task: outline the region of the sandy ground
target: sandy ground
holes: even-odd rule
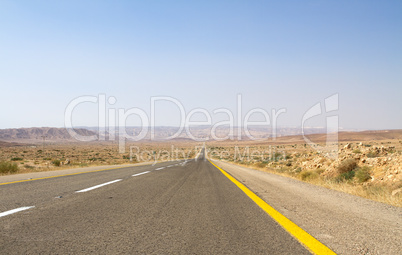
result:
[[[221,161],[212,161],[240,181],[277,210],[285,216],[339,254],[402,254],[402,231],[401,227],[402,221],[402,208],[395,207],[344,193],[320,187],[292,179],[231,164]]]

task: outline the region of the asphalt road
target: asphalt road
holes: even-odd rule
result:
[[[232,176],[245,185],[262,199],[266,201],[279,212],[338,254],[391,255],[402,254],[402,208],[381,203],[307,183],[290,178],[252,169],[222,161],[213,160],[212,162],[223,169]]]
[[[89,253],[104,254],[310,254],[310,252],[279,225],[231,181],[201,155],[198,160],[167,162],[155,165],[139,166],[10,184],[0,186],[0,254],[85,254]],[[20,208],[18,212],[12,210]]]

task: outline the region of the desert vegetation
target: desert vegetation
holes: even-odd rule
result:
[[[14,173],[18,171],[18,167],[16,163],[9,162],[5,161],[0,161],[0,174],[7,174]]]
[[[35,145],[0,147],[0,175],[45,171],[61,169],[82,167],[104,165],[115,165],[128,164],[155,160],[160,161],[164,161],[172,159],[181,159],[187,157],[194,157],[196,153],[193,146],[187,145],[179,145],[172,148],[172,144],[164,143],[159,144],[155,143],[128,144],[125,153],[119,153],[119,149],[117,144],[109,143],[83,143],[85,144],[73,143],[70,144],[62,143],[60,144],[47,144],[45,147],[39,144]],[[139,149],[134,150],[130,158],[130,146],[135,146]]]
[[[314,184],[341,191],[397,206],[402,206],[402,141],[397,139],[390,140],[355,142],[344,142],[339,144],[335,158],[328,157],[327,153],[315,149],[305,144],[256,145],[232,147],[234,146],[214,145],[209,148],[209,155],[217,159],[221,159],[233,163],[297,179]]]

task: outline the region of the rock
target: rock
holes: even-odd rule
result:
[[[344,148],[345,149],[350,149],[351,148],[351,144],[349,143],[345,145]]]
[[[363,163],[366,163],[366,159],[362,158],[364,159],[361,159],[362,164]]]
[[[392,191],[392,196],[394,196],[398,194],[401,194],[402,192],[402,188],[398,188],[398,189]]]
[[[70,160],[68,159],[66,159],[64,163],[64,165],[66,165],[70,164]]]
[[[362,145],[363,147],[363,143],[361,141],[358,145],[361,147]]]

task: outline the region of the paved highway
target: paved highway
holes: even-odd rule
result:
[[[88,253],[107,254],[311,254],[305,247],[274,220],[256,203],[217,168],[206,159],[202,152],[197,160],[166,162],[155,165],[139,166],[24,182],[0,185],[0,254],[84,254]]]

